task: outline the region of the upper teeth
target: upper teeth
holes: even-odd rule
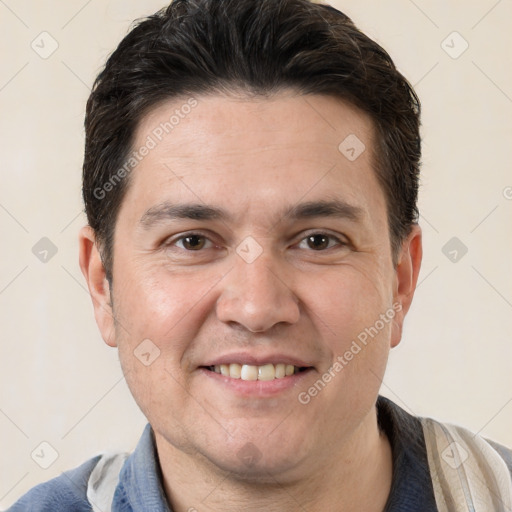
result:
[[[292,375],[300,369],[293,365],[283,364],[267,364],[259,366],[233,363],[228,365],[229,364],[216,365],[210,368],[216,372],[228,377],[249,381],[259,380],[263,381],[272,380],[275,378],[281,378]]]

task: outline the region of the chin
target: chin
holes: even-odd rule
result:
[[[233,436],[211,445],[202,453],[217,467],[229,473],[241,481],[276,483],[276,478],[281,481],[284,475],[293,473],[295,469],[301,465],[307,457],[307,444],[304,436],[297,432],[291,435],[285,428],[281,435],[276,435],[272,440],[268,434],[271,429],[266,429],[260,436],[254,429],[251,436]]]
[[[237,480],[241,482],[252,483],[270,484],[283,483],[287,480],[293,480],[292,474],[300,467],[302,459],[297,453],[287,448],[286,453],[275,450],[268,450],[268,453],[262,452],[249,442],[240,447],[238,451],[234,455],[220,457],[212,456],[208,457],[211,463],[223,471],[230,473],[230,478]]]

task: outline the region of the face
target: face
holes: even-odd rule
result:
[[[385,198],[372,169],[374,138],[371,120],[355,108],[332,97],[296,95],[287,91],[265,100],[212,96],[196,97],[197,105],[158,141],[154,134],[187,100],[161,104],[141,121],[133,148],[143,147],[150,136],[158,142],[131,172],[130,184],[119,213],[114,240],[113,290],[109,291],[89,232],[82,232],[82,265],[95,299],[96,317],[105,341],[117,346],[127,382],[137,402],[155,430],[159,451],[175,450],[232,472],[259,475],[276,472],[282,475],[317,468],[334,449],[357,439],[375,422],[375,403],[390,348],[399,342],[402,322],[411,300],[420,260],[419,231],[415,228],[405,242],[396,267],[392,263]],[[108,295],[111,291],[115,322],[109,314]]]

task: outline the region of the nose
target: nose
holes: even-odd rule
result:
[[[266,332],[278,324],[295,324],[299,319],[300,313],[299,302],[286,280],[281,267],[269,258],[262,255],[253,262],[248,263],[238,256],[234,255],[235,267],[228,275],[221,293],[218,298],[216,306],[217,318],[221,321],[232,325],[236,324],[252,332]]]

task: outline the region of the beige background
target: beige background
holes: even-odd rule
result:
[[[77,262],[77,231],[84,222],[80,194],[84,104],[95,75],[135,18],[156,11],[164,2],[152,0],[0,0],[1,65],[0,70],[0,130],[1,152],[0,221],[1,237],[0,300],[1,344],[0,381],[0,508],[5,508],[34,484],[53,477],[105,449],[132,450],[146,422],[129,395],[117,361],[116,352],[103,344],[93,319],[91,304]],[[512,447],[512,256],[512,174],[510,169],[512,138],[512,77],[510,55],[512,44],[512,2],[506,0],[333,1],[364,30],[383,44],[416,88],[423,102],[424,162],[420,205],[426,252],[416,299],[408,319],[403,342],[392,354],[382,391],[412,412],[458,423]],[[42,237],[48,237],[59,251],[45,264],[38,260],[31,249]],[[455,236],[469,249],[454,263],[443,253],[444,245]],[[42,463],[51,463],[52,449],[39,443],[48,442],[59,455],[48,469],[42,469],[30,456]],[[41,53],[51,51],[54,39],[59,46],[49,58],[42,58],[30,45]],[[466,52],[453,59],[466,45]]]

